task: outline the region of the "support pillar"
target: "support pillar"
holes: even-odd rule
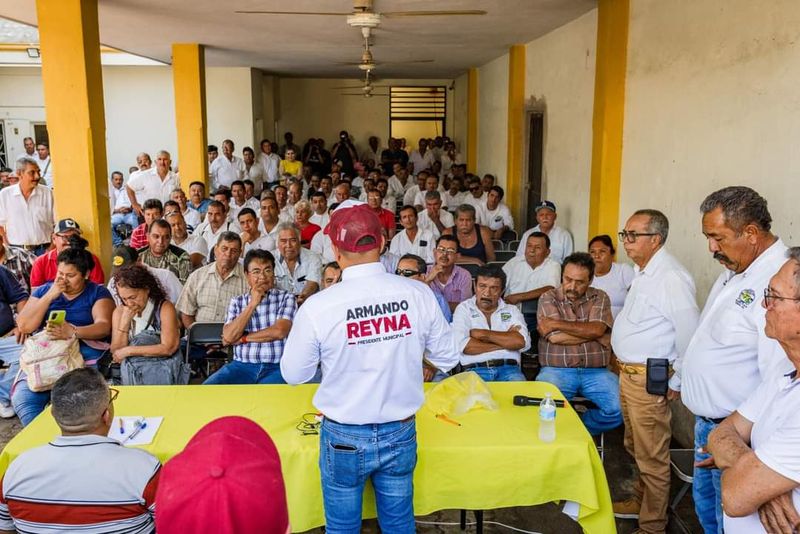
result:
[[[56,218],[72,217],[79,223],[92,251],[103,261],[105,273],[109,273],[112,251],[105,135],[104,101],[100,55],[97,0],[36,0],[39,29],[46,117],[54,171],[54,193]]]
[[[178,149],[178,157],[181,185],[188,196],[190,183],[194,181],[204,182],[208,193],[207,128],[204,47],[196,43],[172,45],[172,64]]]
[[[510,46],[509,55],[508,107],[508,130],[506,191],[505,200],[516,220],[524,220],[519,211],[523,203],[523,173],[522,168],[524,140],[524,113],[526,60],[525,45],[516,45]]]
[[[597,50],[593,120],[593,133],[588,238],[601,234],[609,234],[615,241],[620,219],[619,209],[627,60],[629,12],[629,0],[600,0],[598,6]]]
[[[468,72],[467,105],[468,116],[467,117],[467,142],[466,153],[467,171],[474,174],[477,170],[478,116],[478,68],[470,68]]]

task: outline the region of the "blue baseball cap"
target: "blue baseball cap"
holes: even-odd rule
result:
[[[535,206],[535,212],[537,212],[542,209],[549,209],[555,213],[556,211],[556,205],[552,202],[548,200],[543,200]]]

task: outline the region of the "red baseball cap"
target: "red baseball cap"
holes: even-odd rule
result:
[[[214,420],[206,425],[193,436],[183,451],[166,463],[161,471],[156,498],[156,529],[161,534],[192,532],[198,534],[286,534],[290,531],[286,495],[278,451],[268,434],[252,420],[236,415]]]
[[[357,201],[346,200],[331,214],[329,223],[324,230],[325,234],[329,235],[333,244],[338,248],[350,252],[365,252],[380,247],[383,235],[381,222],[373,210],[365,203]],[[372,237],[374,241],[359,245],[358,242],[366,237]]]

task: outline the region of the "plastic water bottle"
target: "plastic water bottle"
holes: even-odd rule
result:
[[[552,398],[550,393],[547,393],[545,398],[541,403],[539,407],[539,439],[543,442],[548,443],[553,442],[556,438],[556,430],[555,426],[556,408],[555,402]]]

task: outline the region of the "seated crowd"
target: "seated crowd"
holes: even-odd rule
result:
[[[447,374],[425,361],[424,380],[437,381],[457,372],[473,371],[486,381],[523,381],[538,368],[537,380],[554,383],[568,399],[581,396],[589,401],[580,418],[593,436],[625,424],[625,446],[641,471],[630,499],[613,505],[618,516],[638,518],[641,532],[664,532],[670,484],[669,451],[671,412],[667,401],[681,398],[696,417],[697,470],[694,489],[697,514],[707,531],[745,532],[772,531],[799,503],[800,469],[790,446],[800,440],[800,420],[791,402],[800,362],[797,327],[800,322],[800,254],[771,233],[766,201],[750,188],[730,187],[711,194],[702,204],[704,234],[714,256],[725,268],[701,313],[697,306],[693,276],[665,249],[670,223],[662,212],[643,208],[632,214],[618,236],[634,266],[615,262],[614,240],[606,234],[591,238],[587,252],[574,252],[571,232],[557,224],[557,204],[545,199],[534,207],[537,224],[516,241],[515,224],[493,175],[470,175],[449,138],[422,139],[410,155],[393,138],[383,151],[374,137],[360,159],[345,131],[329,153],[321,139],[311,139],[301,149],[287,133],[283,147],[264,139],[257,151],[247,146],[238,157],[232,140],[208,148],[211,195],[198,180],[184,192],[168,151],[138,155],[127,182],[121,172],[111,173],[110,192],[114,244],[113,271],[108,279],[73,218],[54,220],[52,193],[36,159],[21,157],[0,195],[0,358],[10,366],[0,381],[0,416],[18,416],[26,426],[49,404],[65,436],[53,443],[101,444],[113,412],[113,395],[94,371],[74,374],[51,391],[32,391],[19,362],[25,339],[43,330],[53,339],[76,339],[86,367],[109,373],[119,364],[121,383],[177,384],[189,381],[183,358],[195,365],[210,353],[229,352],[229,361],[205,378],[205,384],[286,384],[279,365],[300,306],[314,307],[316,293],[327,291],[343,278],[327,232],[332,212],[363,202],[379,221],[386,242],[378,260],[385,270],[429,287],[451,329],[460,364]],[[119,496],[143,503],[124,519],[141,525],[151,520],[160,464],[140,451],[119,450],[103,457],[135,472]],[[0,528],[11,529],[26,510],[23,496],[33,491],[18,474],[31,463],[56,464],[61,451],[41,451],[21,457],[8,471],[0,501]],[[184,336],[197,322],[222,324],[220,344],[189,347]],[[654,394],[646,383],[647,367],[654,359],[666,359],[671,377],[662,395]],[[73,460],[93,472],[101,467],[78,455]],[[723,365],[711,359],[734,353],[734,362]],[[87,390],[85,405],[75,404],[83,389]],[[63,321],[51,320],[51,312],[63,312]],[[322,379],[319,367],[310,382]]]

